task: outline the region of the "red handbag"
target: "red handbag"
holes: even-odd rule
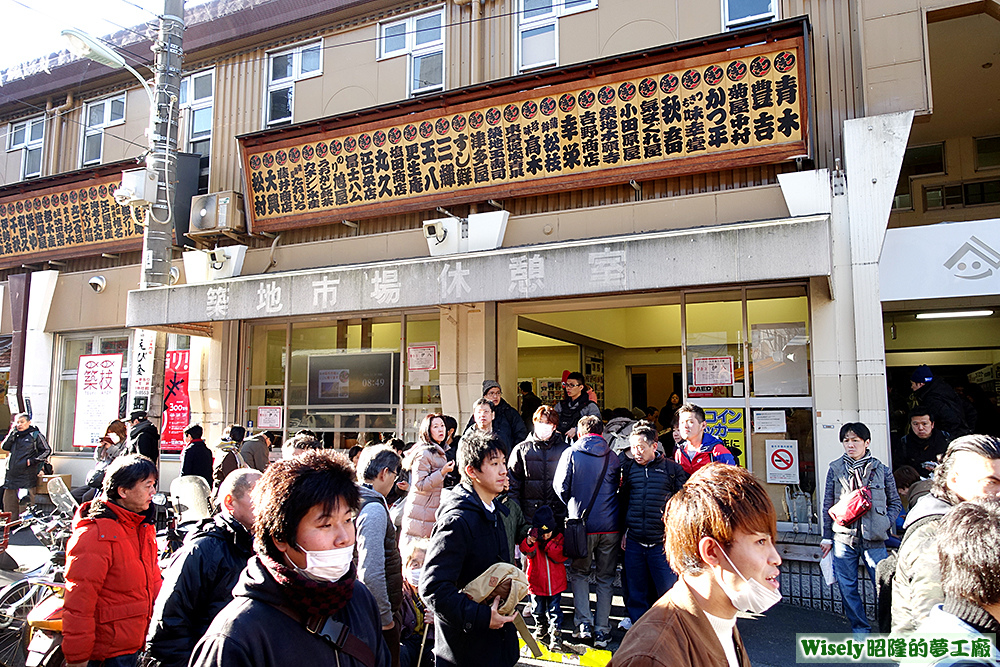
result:
[[[856,478],[858,487],[847,495],[842,497],[840,501],[830,508],[828,512],[833,521],[842,526],[848,526],[864,516],[872,507],[872,497],[868,485],[861,485],[860,474]],[[869,484],[875,472],[874,467],[869,477]]]

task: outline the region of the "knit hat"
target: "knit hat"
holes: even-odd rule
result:
[[[533,516],[532,524],[534,528],[543,533],[554,529],[555,519],[553,511],[548,505],[543,505],[538,507]]]
[[[484,380],[482,384],[482,392],[483,396],[494,387],[500,389],[500,385],[497,381],[493,380]]]
[[[911,382],[924,383],[931,382],[933,379],[933,374],[928,365],[919,365],[913,372],[911,376]]]

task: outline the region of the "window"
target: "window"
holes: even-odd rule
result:
[[[995,137],[979,138],[975,139],[976,151],[976,170],[1000,167],[1000,135]]]
[[[296,81],[322,74],[322,42],[313,42],[287,50],[270,54],[268,62],[268,86],[266,106],[266,122],[268,126],[290,123],[293,117],[293,107],[294,85]]]
[[[520,71],[555,65],[558,63],[558,17],[597,8],[597,0],[522,0],[519,18],[519,67]]]
[[[771,22],[777,19],[777,0],[723,0],[724,30],[733,30]]]
[[[20,150],[22,154],[21,179],[41,176],[41,167],[44,133],[44,116],[14,123],[9,126],[9,151]]]
[[[198,194],[208,194],[208,188],[213,112],[214,86],[214,72],[211,70],[190,75],[182,79],[180,90],[180,107],[187,115],[187,150],[201,156],[200,163]]]
[[[49,441],[54,451],[61,452],[75,451],[73,447],[76,409],[78,370],[81,356],[93,354],[124,354],[120,382],[120,395],[118,417],[121,418],[127,415],[127,398],[128,392],[130,331],[116,331],[92,332],[68,335],[61,338],[60,345],[60,363],[58,367],[58,386],[55,402],[54,437],[50,437]]]
[[[944,149],[944,143],[923,146],[908,147],[904,154],[893,202],[893,209],[913,209],[911,182],[912,177],[934,174],[945,174]]]
[[[409,59],[408,66],[408,86],[410,95],[415,95],[443,90],[444,86],[444,9],[439,9],[432,12],[415,15],[388,23],[379,24],[379,58],[387,58],[406,55]]]
[[[125,115],[125,93],[99,101],[90,103],[85,106],[85,122],[82,165],[88,165],[100,163],[102,159],[104,131],[108,127],[124,123]]]
[[[1000,180],[989,180],[924,187],[924,196],[925,210],[1000,204]]]

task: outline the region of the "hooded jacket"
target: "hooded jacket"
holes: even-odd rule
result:
[[[397,544],[395,527],[390,519],[388,506],[384,497],[368,485],[364,484],[359,487],[361,499],[361,507],[356,521],[357,529],[356,551],[357,555],[358,578],[363,581],[376,600],[380,613],[382,627],[392,623],[394,612],[399,610],[402,599],[402,572],[401,557]]]
[[[567,511],[564,503],[560,500],[553,487],[557,467],[562,454],[568,447],[560,433],[554,432],[548,441],[541,441],[533,432],[515,447],[511,453],[508,466],[510,486],[509,497],[519,504],[526,521],[531,522],[538,507],[542,505],[549,505],[553,511],[557,522],[560,526],[564,523]]]
[[[527,537],[522,540],[519,547],[527,560],[527,575],[529,583],[529,591],[532,595],[549,596],[558,595],[566,590],[568,582],[565,564],[566,559],[563,552],[564,538],[563,533],[555,533],[550,539],[544,542],[537,540],[532,545],[528,544]]]
[[[37,476],[41,473],[41,465],[47,460],[51,453],[51,448],[37,427],[31,425],[23,431],[13,430],[7,434],[0,446],[5,451],[10,452],[7,459],[4,488],[8,489],[29,488],[35,488]]]
[[[151,459],[155,465],[158,460],[160,435],[156,427],[147,419],[131,427],[129,431],[128,449],[123,453],[130,454],[140,454]]]
[[[936,547],[939,521],[953,506],[931,494],[920,497],[906,517],[904,528],[908,533],[915,522],[926,517],[934,517],[938,519],[925,521],[912,529],[898,551],[896,570],[892,585],[892,603],[891,612],[893,632],[914,632],[934,607],[945,600],[941,582],[940,563]]]
[[[686,482],[688,475],[680,465],[657,452],[655,458],[645,465],[641,465],[633,459],[626,459],[622,465],[622,481],[619,500],[622,517],[622,528],[628,540],[633,540],[642,545],[662,544],[664,540],[664,509],[667,502]]]
[[[205,633],[213,619],[232,599],[232,592],[240,574],[253,554],[252,536],[244,526],[230,516],[220,514],[202,521],[197,531],[187,538],[183,547],[174,557],[164,574],[164,585],[156,600],[147,642],[147,652],[165,667],[186,666],[196,643]]]
[[[250,560],[233,591],[233,600],[219,613],[195,648],[189,664],[193,667],[337,667],[364,667],[361,662],[346,653],[337,650],[330,641],[306,629],[302,623],[280,609],[287,604],[281,587],[256,556]],[[372,595],[360,580],[356,580],[351,598],[343,609],[330,617],[343,624],[373,651],[376,667],[390,667],[390,656],[381,632],[378,608]]]
[[[402,531],[405,539],[430,537],[435,521],[435,516],[441,501],[441,494],[445,484],[446,476],[442,470],[448,461],[447,453],[438,445],[419,442],[407,453],[403,466],[410,474],[410,486],[404,502]]]
[[[591,511],[586,518],[586,530],[588,534],[618,532],[618,491],[621,468],[620,459],[610,448],[604,438],[598,435],[584,435],[564,451],[559,462],[553,484],[554,490],[567,507],[569,518],[579,518],[586,509],[597,485],[598,491]],[[600,477],[605,457],[609,457],[607,469],[602,479]]]
[[[263,473],[269,463],[269,449],[263,433],[259,433],[243,440],[240,446],[240,454],[248,466]]]
[[[686,445],[679,444],[674,451],[674,459],[688,475],[694,474],[697,470],[711,462],[716,462],[733,465],[737,464],[733,455],[721,440],[707,431],[703,433],[701,445],[694,457],[689,457],[686,450]]]
[[[510,622],[495,630],[489,628],[491,611],[490,606],[474,602],[460,590],[497,562],[510,563],[508,544],[503,522],[497,514],[507,511],[501,504],[494,502],[495,511],[490,512],[470,486],[463,482],[444,494],[420,578],[420,596],[435,613],[435,655],[439,666],[513,667],[518,661],[518,644],[516,631]]]
[[[136,652],[143,647],[155,600],[162,582],[157,556],[153,518],[155,511],[152,507],[144,514],[137,514],[112,502],[96,500],[82,504],[74,518],[72,536],[68,544],[66,574],[67,585],[63,611],[63,651],[68,663],[102,660]]]

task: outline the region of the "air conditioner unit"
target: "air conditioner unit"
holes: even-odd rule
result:
[[[234,191],[225,191],[216,193],[194,196],[191,201],[190,220],[188,235],[193,237],[210,236],[228,233],[245,233],[246,228],[244,208],[244,199],[242,194]]]

